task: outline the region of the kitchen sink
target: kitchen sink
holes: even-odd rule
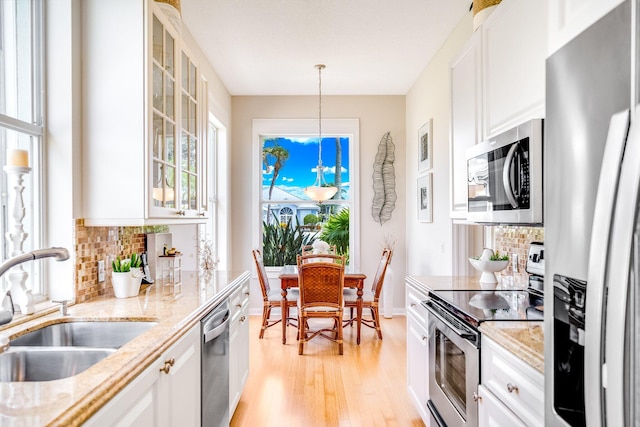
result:
[[[28,333],[10,341],[11,347],[27,346],[50,347],[81,347],[113,349],[117,349],[157,324],[157,322],[145,321],[76,321],[71,322],[52,324]]]
[[[21,348],[13,348],[4,353],[0,354],[0,382],[21,382],[50,381],[69,377],[79,374],[116,351],[115,349],[61,348],[33,348],[29,349]]]

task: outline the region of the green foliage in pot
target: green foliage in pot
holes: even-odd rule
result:
[[[295,218],[295,227],[290,220],[286,223],[274,224],[269,224],[263,221],[263,259],[265,266],[272,266],[295,265],[297,261],[297,255],[301,253],[302,246],[311,244],[315,239],[317,233],[305,233],[302,229],[297,218]]]
[[[142,260],[140,256],[136,253],[134,253],[131,255],[130,262],[130,267],[133,268],[138,268],[142,267]]]
[[[348,262],[349,254],[349,229],[350,213],[348,207],[335,214],[330,215],[328,220],[324,225],[320,234],[319,238],[332,246],[336,246],[337,255],[345,255]]]
[[[138,254],[134,253],[130,256],[130,259],[126,259],[122,260],[119,256],[112,262],[112,266],[113,272],[129,272],[133,269],[141,268],[142,264],[142,259]]]
[[[119,256],[113,261],[112,262],[112,268],[113,272],[130,272],[131,268],[131,264],[130,260],[126,259],[122,260]]]

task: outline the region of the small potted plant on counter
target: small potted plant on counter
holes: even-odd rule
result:
[[[486,285],[482,288],[495,288],[498,282],[498,281],[494,273],[502,270],[507,267],[509,260],[508,255],[502,255],[498,252],[494,253],[492,249],[486,248],[483,251],[482,256],[473,258],[469,258],[469,261],[474,268],[482,272],[482,274],[479,281],[481,285]]]
[[[112,267],[113,271],[112,276],[112,282],[114,293],[117,298],[128,298],[138,295],[142,279],[144,275],[141,268],[142,264],[141,258],[135,253],[128,259],[121,260],[119,256],[112,262]]]

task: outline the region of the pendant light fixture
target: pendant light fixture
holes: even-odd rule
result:
[[[333,197],[337,191],[337,187],[328,185],[325,181],[324,176],[324,168],[322,164],[322,102],[322,85],[321,74],[326,65],[323,64],[318,64],[314,67],[318,69],[319,81],[319,129],[318,133],[319,137],[318,142],[319,147],[318,162],[316,169],[317,174],[316,179],[313,185],[305,188],[304,193],[311,199],[321,203]]]

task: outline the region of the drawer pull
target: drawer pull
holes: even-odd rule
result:
[[[243,306],[241,305],[243,304],[240,303],[236,304],[237,309],[238,308],[241,308]]]
[[[245,316],[241,316],[240,321],[242,324],[246,319],[246,317]]]
[[[428,340],[428,337],[423,335],[422,338],[423,342],[424,341]]]
[[[507,384],[507,391],[508,389],[509,393],[513,393],[515,390],[516,394],[518,391],[518,387],[517,385],[513,385],[510,383]]]
[[[472,397],[474,401],[475,402],[482,401],[482,397],[480,396],[475,392],[474,392],[472,396]]]
[[[412,307],[416,307],[416,304],[415,303],[411,303],[410,306],[410,307],[414,308]]]
[[[165,359],[165,363],[163,367],[159,369],[160,371],[166,373],[164,374],[169,374],[170,371],[172,366],[174,366],[175,362],[175,358],[171,358],[166,360]]]

